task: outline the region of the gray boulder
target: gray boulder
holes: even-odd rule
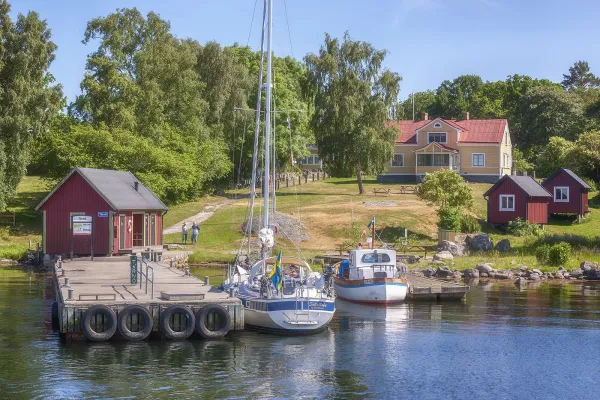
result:
[[[600,268],[599,267],[598,263],[586,261],[585,261],[580,264],[580,269],[584,271],[588,271],[596,269]]]
[[[450,269],[450,268],[446,266],[441,266],[443,267],[440,267],[436,270],[435,275],[436,277],[445,278],[450,276],[454,274],[453,273]]]
[[[583,276],[583,272],[580,268],[579,270],[574,270],[569,273],[569,277],[575,278],[579,278]]]
[[[496,279],[509,279],[513,278],[513,273],[510,271],[498,271],[494,273],[493,277]]]
[[[465,246],[461,243],[457,243],[449,241],[442,241],[442,244],[438,247],[440,251],[446,251],[450,253],[454,256],[461,256],[467,254],[468,252]]]
[[[462,277],[462,275],[460,271],[454,271],[452,274],[452,278],[457,279],[461,279]]]
[[[433,256],[433,260],[436,261],[441,261],[447,263],[452,262],[454,257],[453,256],[449,251],[440,251]]]
[[[559,271],[561,270],[557,271],[554,275],[554,278],[557,279],[565,279],[565,277],[563,273],[563,271]]]
[[[489,273],[484,272],[480,272],[480,275],[479,276],[483,278],[485,277],[489,277],[490,276]]]
[[[463,272],[463,276],[465,279],[478,278],[479,278],[480,275],[478,270],[476,269],[465,269]]]
[[[544,274],[538,269],[534,269],[533,268],[532,273],[536,273],[541,276],[542,275]]]
[[[566,269],[562,266],[560,266],[558,270],[561,271],[566,271]]]
[[[480,264],[476,266],[476,269],[481,273],[488,273],[488,274],[493,271],[493,269],[490,265],[486,264]]]
[[[509,239],[505,239],[507,238],[501,240],[496,244],[495,249],[499,251],[500,252],[506,252],[510,251],[511,247],[511,245]]]
[[[528,271],[528,267],[523,265],[524,266],[520,266],[519,269],[520,271],[524,272]]]
[[[468,243],[471,249],[478,250],[482,250],[487,251],[493,249],[493,242],[487,234],[479,234],[472,236],[468,236]]]
[[[531,273],[528,277],[529,280],[533,280],[535,281],[540,280],[540,275],[536,273]]]
[[[425,277],[430,277],[434,275],[436,271],[431,267],[425,268],[422,272]]]

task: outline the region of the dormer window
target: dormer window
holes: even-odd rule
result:
[[[447,143],[447,133],[445,132],[429,132],[428,135],[428,143],[436,142],[439,143]]]
[[[434,126],[434,128],[440,128],[443,126],[439,123],[435,123]]]

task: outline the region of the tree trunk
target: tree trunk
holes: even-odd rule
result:
[[[360,195],[364,194],[363,182],[362,181],[361,171],[360,167],[356,167],[356,175],[359,189],[359,193]]]

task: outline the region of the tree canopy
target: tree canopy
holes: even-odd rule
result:
[[[328,167],[334,175],[347,176],[354,173],[358,179],[359,193],[364,193],[361,173],[375,174],[383,171],[393,152],[393,144],[397,134],[395,128],[386,126],[390,109],[397,104],[401,76],[383,67],[386,51],[375,49],[369,42],[353,41],[347,32],[341,42],[325,34],[325,41],[318,54],[308,54],[305,58],[307,69],[307,97],[310,104],[314,105],[314,112],[310,124],[314,133],[321,157],[325,159]]]
[[[437,207],[442,208],[468,209],[472,207],[473,203],[473,199],[472,190],[468,183],[457,173],[453,170],[444,169],[431,173],[426,174],[422,182],[418,187],[417,194],[419,198]]]

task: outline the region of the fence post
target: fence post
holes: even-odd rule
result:
[[[286,187],[289,187],[289,178],[290,177],[286,176]]]
[[[308,181],[308,173],[307,173],[304,175],[305,179],[305,183],[309,182]]]

